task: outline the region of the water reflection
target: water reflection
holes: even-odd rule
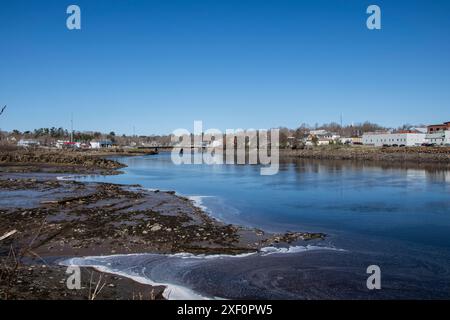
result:
[[[348,279],[358,279],[355,274],[362,270],[364,276],[366,263],[377,263],[384,267],[385,277],[393,279],[390,290],[383,291],[386,296],[405,297],[446,296],[447,287],[438,283],[449,283],[450,248],[450,172],[444,166],[418,165],[410,166],[371,162],[329,161],[286,159],[281,160],[279,173],[273,176],[261,176],[259,165],[173,165],[169,154],[116,159],[128,165],[123,175],[89,178],[93,180],[129,184],[139,184],[147,188],[176,191],[184,195],[197,196],[214,216],[226,222],[261,228],[271,231],[318,231],[328,233],[326,244],[347,250],[348,254],[332,257],[312,254],[305,258],[285,257],[283,263],[278,259],[252,261],[252,265],[258,264],[259,270],[249,270],[244,263],[233,270],[242,270],[244,278],[253,279],[247,272],[270,280],[270,274],[283,267],[282,277],[290,280],[279,288],[267,291],[268,296],[272,297],[282,289],[288,296],[295,290],[305,284],[304,275],[315,277],[318,273],[305,271],[323,267],[336,271],[323,273],[317,283],[307,283],[315,289],[306,296],[314,297],[317,292],[324,292],[320,297],[338,297],[338,293],[330,293],[326,288],[342,275],[345,266],[348,297],[358,297],[359,280],[348,289]],[[223,291],[212,293],[228,297],[242,297],[235,292],[242,292],[242,287],[230,288],[226,279],[235,279],[234,271],[223,265],[207,265],[214,283],[223,283]],[[304,291],[295,292],[295,297],[303,297]],[[218,269],[222,276],[216,280],[215,273]],[[410,292],[404,293],[397,288],[407,288]],[[310,266],[305,266],[306,261],[311,261]],[[206,290],[206,283],[200,289]],[[421,278],[426,273],[427,279]]]

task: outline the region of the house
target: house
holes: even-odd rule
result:
[[[40,142],[36,140],[30,139],[20,139],[17,144],[17,146],[24,147],[35,147],[40,145]]]
[[[427,131],[426,138],[426,143],[432,145],[450,145],[450,122],[445,122],[445,123],[438,125],[431,125],[427,127],[428,133]]]
[[[309,146],[314,145],[327,145],[332,144],[336,141],[339,141],[341,137],[336,133],[329,132],[325,130],[321,129],[317,130],[311,130],[308,136],[304,141],[305,145]]]
[[[362,141],[363,145],[371,145],[379,147],[384,146],[421,146],[425,141],[426,134],[417,131],[407,130],[402,131],[392,132],[379,132],[367,133],[363,134]]]
[[[328,145],[332,143],[331,140],[332,142],[331,135],[330,137],[326,136],[318,136],[311,134],[306,138],[305,143],[306,146],[323,145]]]
[[[104,140],[100,141],[91,141],[90,143],[90,147],[94,149],[105,148],[109,148],[113,146],[113,144],[111,140]]]
[[[329,132],[325,130],[311,130],[310,133],[310,135],[315,136],[320,139],[336,140],[340,138],[340,135],[339,135],[335,133]]]

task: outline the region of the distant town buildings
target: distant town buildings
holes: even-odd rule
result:
[[[450,146],[450,122],[445,122],[441,124],[435,124],[424,127],[413,127],[405,125],[408,130],[388,130],[374,124],[360,125],[356,127],[351,126],[343,127],[338,124],[325,125],[320,129],[310,129],[307,125],[303,125],[296,129],[281,128],[279,141],[274,143],[276,147],[296,149],[311,146],[344,145],[367,145],[381,147],[396,146],[400,147],[421,146]],[[69,140],[69,134],[64,129],[42,128],[33,132],[27,131],[22,133],[16,130],[10,133],[4,133],[0,136],[2,143],[15,144],[21,147],[33,147],[40,146],[48,148],[55,147],[61,149],[96,149],[117,147],[122,148],[158,148],[171,147],[174,143],[170,135],[160,136],[132,136],[109,134],[102,134],[98,132],[78,132],[74,138]],[[219,147],[220,141],[204,141],[196,147],[202,148]]]

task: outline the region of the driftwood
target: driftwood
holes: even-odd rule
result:
[[[17,230],[13,230],[11,231],[6,233],[2,236],[0,237],[0,241],[1,241],[9,237],[17,232]]]
[[[59,204],[59,202],[57,201],[53,201],[49,200],[51,201],[41,201],[40,203],[45,205],[46,204]]]

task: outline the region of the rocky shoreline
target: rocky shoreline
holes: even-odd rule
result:
[[[57,179],[59,173],[82,174],[117,174],[117,170],[123,167],[120,163],[89,155],[83,155],[42,153],[38,154],[21,153],[17,155],[0,155],[0,213],[2,221],[0,228],[0,299],[89,299],[92,295],[92,287],[101,282],[104,291],[97,295],[96,299],[155,299],[162,298],[163,287],[144,286],[114,275],[104,275],[89,269],[82,270],[90,275],[87,279],[91,282],[83,284],[85,290],[68,290],[65,284],[65,269],[51,262],[60,258],[82,256],[141,253],[177,253],[184,252],[208,254],[235,254],[258,251],[261,247],[277,244],[284,245],[294,242],[322,239],[326,236],[320,233],[292,232],[284,234],[270,234],[260,230],[248,229],[216,221],[196,206],[189,199],[178,196],[173,192],[150,191],[134,186],[100,183],[84,183],[76,181]]]

